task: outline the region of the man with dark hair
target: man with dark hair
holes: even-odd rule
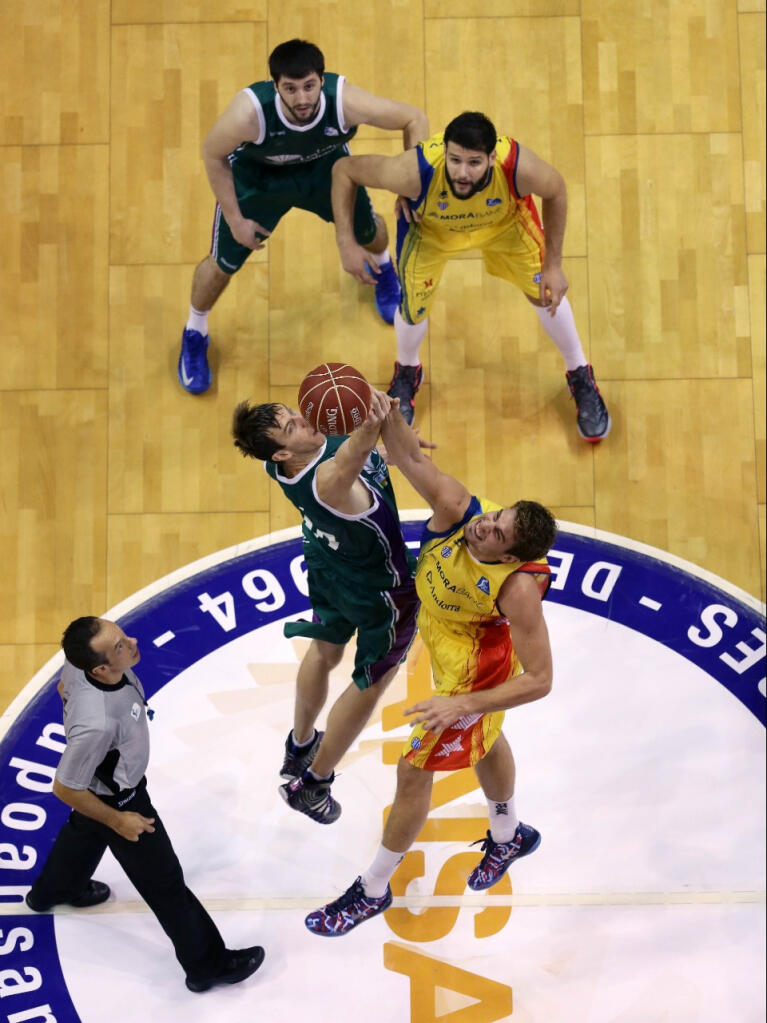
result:
[[[566,295],[569,286],[561,264],[567,209],[566,184],[558,171],[509,136],[497,136],[492,122],[481,112],[465,112],[453,120],[444,131],[396,157],[373,156],[345,157],[334,165],[332,196],[338,245],[344,269],[363,283],[374,284],[378,269],[366,262],[351,229],[351,213],[358,186],[385,188],[400,196],[397,251],[402,300],[394,318],[398,349],[394,375],[388,394],[400,398],[400,408],[408,423],[414,419],[414,398],[423,379],[418,353],[428,325],[428,314],[447,261],[468,250],[480,249],[487,272],[517,285],[535,308],[541,325],[564,357],[567,383],[577,407],[577,430],[583,439],[595,443],[607,437],[612,423],[578,336],[572,311]],[[542,198],[541,224],[532,193]]]
[[[182,338],[177,374],[183,387],[192,394],[204,393],[213,381],[207,359],[209,311],[253,250],[261,249],[279,221],[292,208],[306,209],[330,223],[333,218],[330,195],[333,162],[349,152],[348,144],[361,124],[402,132],[405,149],[429,135],[426,114],[413,106],[378,97],[348,83],[343,76],[325,71],[323,54],[314,44],[295,38],[276,47],[268,59],[272,81],[255,82],[239,92],[213,126],[203,144],[203,161],[216,202],[211,251],[194,270],[189,317]],[[384,220],[376,213],[363,189],[352,203],[350,231],[369,262],[377,267],[376,306],[382,318],[391,324],[400,298],[399,280],[387,250],[388,236]]]
[[[390,877],[418,835],[428,815],[434,772],[473,767],[489,806],[490,828],[481,844],[484,855],[466,882],[477,892],[496,884],[514,861],[532,853],[540,843],[540,833],[518,820],[515,804],[515,765],[511,750],[501,730],[505,710],[545,697],[552,685],[552,658],[541,602],[551,577],[545,556],[556,538],[556,523],[548,510],[535,502],[521,501],[507,509],[473,496],[458,480],[438,470],[419,448],[416,436],[396,409],[396,400],[383,426],[382,437],[389,456],[434,511],[424,528],[415,582],[421,603],[417,625],[430,655],[436,695],[404,711],[415,715],[415,726],[398,762],[396,795],[377,854],[368,869],[339,898],[306,916],[307,929],[323,936],[339,936],[388,908],[392,901]]]
[[[336,766],[363,728],[406,654],[415,635],[418,603],[414,583],[414,559],[404,544],[395,497],[386,464],[375,447],[391,399],[374,389],[367,420],[348,437],[324,437],[299,414],[279,404],[252,406],[243,401],[234,411],[232,430],[235,444],[245,456],[264,460],[266,471],[303,515],[303,547],[313,619],[285,624],[284,635],[308,637],[312,642],[298,669],[293,727],[286,740],[280,793],[290,807],[325,825],[336,821],[342,809],[330,792]],[[356,630],[357,640],[352,682],[330,709],[324,734],[314,726],[327,698],[330,671],[339,664],[345,647]]]
[[[39,875],[25,898],[28,906],[36,912],[45,912],[62,903],[82,908],[104,903],[111,893],[108,885],[91,879],[107,847],[109,848],[172,942],[189,990],[202,993],[217,984],[236,984],[253,974],[263,962],[264,950],[259,946],[229,951],[212,919],[185,883],[183,872],[170,840],[147,792],[145,772],[149,757],[148,710],[143,688],[132,668],[140,659],[138,643],[112,621],[89,616],[76,619],[65,630],[62,641],[66,659],[59,686],[64,708],[66,744],[53,784],[53,793],[72,809]]]

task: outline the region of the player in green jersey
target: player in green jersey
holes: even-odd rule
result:
[[[406,150],[428,136],[427,116],[416,107],[372,95],[335,74],[325,72],[323,53],[310,42],[294,39],[278,45],[269,57],[270,80],[253,83],[239,92],[213,126],[203,144],[203,160],[216,203],[211,251],[194,270],[190,312],[182,338],[177,374],[183,387],[192,394],[204,393],[213,381],[207,358],[209,312],[229,282],[253,250],[261,249],[281,218],[293,207],[309,210],[327,222],[334,220],[330,195],[332,164],[349,153],[348,144],[360,124],[401,131]],[[400,300],[399,280],[387,250],[388,236],[384,221],[374,210],[365,189],[358,190],[353,217],[355,237],[377,268],[376,306],[382,318],[391,324]]]
[[[280,793],[290,806],[320,823],[333,823],[342,810],[330,792],[336,766],[367,722],[377,702],[406,655],[415,635],[418,604],[414,582],[415,560],[404,544],[396,502],[386,462],[375,448],[391,399],[381,392],[373,391],[367,420],[348,437],[325,437],[297,413],[276,402],[253,406],[244,401],[235,409],[232,430],[236,446],[247,456],[264,460],[267,472],[302,514],[304,551],[313,621],[289,622],[284,628],[286,636],[305,636],[313,641],[298,670],[294,725],[286,741]],[[344,648],[356,631],[357,640],[352,682],[331,707],[324,735],[313,726],[327,698],[330,671],[340,663]]]

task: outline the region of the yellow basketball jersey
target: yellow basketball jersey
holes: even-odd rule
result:
[[[455,198],[446,177],[443,132],[416,146],[422,187],[418,200],[410,205],[422,216],[419,226],[425,237],[446,251],[459,251],[479,246],[494,237],[515,218],[518,204],[525,204],[525,199],[517,193],[515,179],[519,147],[516,141],[507,136],[499,136],[496,145],[496,159],[487,185],[468,199]]]
[[[546,559],[528,563],[487,563],[476,560],[469,551],[464,538],[465,524],[445,537],[429,537],[421,547],[416,575],[416,585],[421,604],[420,617],[424,615],[437,619],[441,625],[457,632],[473,633],[479,625],[486,625],[503,618],[495,605],[501,587],[511,573],[521,570],[539,576],[543,586],[548,581],[549,570]],[[473,498],[472,518],[485,512],[499,510],[500,506],[487,500]]]

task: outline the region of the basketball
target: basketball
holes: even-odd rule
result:
[[[298,399],[300,412],[314,428],[329,436],[347,435],[361,425],[366,419],[371,397],[371,389],[363,375],[353,367],[343,363],[332,362],[319,365],[308,373],[300,385]]]

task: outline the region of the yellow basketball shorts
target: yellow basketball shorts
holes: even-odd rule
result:
[[[501,622],[482,629],[470,637],[447,630],[422,613],[418,619],[421,636],[429,651],[437,694],[449,696],[494,687],[522,672],[522,667],[515,653],[507,625]],[[473,766],[487,754],[500,734],[505,714],[502,710],[483,714],[469,714],[459,719],[441,733],[434,733],[421,724],[415,726],[402,750],[402,756],[414,766],[427,770],[451,771]]]
[[[531,200],[517,204],[516,215],[508,222],[498,227],[463,233],[428,230],[413,222],[406,231],[400,231],[398,246],[398,271],[402,288],[401,314],[407,323],[416,324],[428,316],[446,264],[459,253],[475,249],[481,251],[484,264],[489,274],[511,282],[532,298],[538,298],[542,267],[545,250],[543,233],[534,204]]]

